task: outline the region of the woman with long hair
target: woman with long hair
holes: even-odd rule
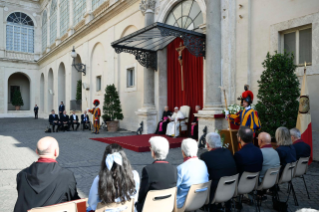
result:
[[[101,164],[101,168],[98,176],[96,176],[94,180],[90,190],[88,202],[89,206],[86,211],[92,211],[96,210],[97,204],[100,202],[104,204],[117,202],[122,203],[129,201],[133,198],[136,203],[138,196],[138,192],[140,181],[137,171],[133,170],[129,161],[125,153],[120,145],[116,144],[111,144],[106,147],[102,160]]]

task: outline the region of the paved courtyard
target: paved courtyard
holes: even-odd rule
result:
[[[54,137],[58,140],[60,147],[60,155],[57,160],[60,165],[74,172],[78,185],[78,190],[81,197],[87,197],[92,181],[99,171],[100,164],[104,150],[107,144],[91,140],[88,138],[99,137],[107,137],[131,135],[135,132],[122,131],[115,133],[110,133],[103,131],[98,135],[92,134],[87,131],[80,130],[76,132],[63,132],[46,134],[44,132],[48,124],[48,120],[25,118],[0,119],[0,206],[0,212],[14,211],[13,210],[17,196],[16,187],[16,174],[22,169],[28,166],[33,162],[37,160],[37,156],[35,153],[36,143],[42,137],[49,135]],[[312,163],[306,176],[305,176],[310,194],[310,201],[307,197],[305,188],[301,179],[294,179],[293,181],[300,206],[294,206],[292,196],[289,198],[289,211],[295,211],[301,208],[310,208],[319,209],[319,163]],[[142,168],[153,161],[149,152],[143,153],[137,153],[129,150],[125,150],[128,157],[131,162],[134,169],[141,173]],[[180,148],[170,149],[168,161],[176,166],[183,162]],[[262,211],[273,211],[271,201],[269,195],[267,200],[263,202]],[[282,200],[286,197],[286,185],[282,186],[280,195]],[[254,207],[244,204],[244,211],[254,211]]]

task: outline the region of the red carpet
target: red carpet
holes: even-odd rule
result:
[[[96,138],[92,138],[90,139],[94,140],[109,144],[116,143],[127,149],[138,152],[145,152],[150,151],[149,147],[150,145],[148,141],[153,136],[157,136],[159,135],[150,134],[146,135],[135,135],[131,136],[113,137]],[[168,140],[170,144],[170,148],[176,148],[181,146],[181,141],[182,143],[183,138],[173,138],[166,136],[161,136],[164,137]]]

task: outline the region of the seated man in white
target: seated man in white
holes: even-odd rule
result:
[[[182,164],[177,167],[178,174],[177,185],[177,207],[182,208],[184,204],[189,190],[192,185],[196,184],[205,183],[209,181],[209,176],[207,167],[205,163],[197,157],[198,147],[197,142],[193,139],[189,138],[183,140],[181,148],[184,161]],[[209,188],[204,188],[205,191]]]
[[[179,120],[181,120],[185,119],[185,118],[184,114],[180,111],[178,107],[176,107],[175,106],[173,115],[170,118],[169,116],[170,123],[168,123],[166,133],[166,135],[174,137],[178,137],[180,133],[179,128],[181,123],[181,125],[182,130],[187,130],[187,126],[184,121],[179,122]]]

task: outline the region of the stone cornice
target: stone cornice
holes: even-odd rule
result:
[[[77,40],[78,35],[79,36],[83,37],[91,32],[92,31],[90,30],[103,21],[104,22],[112,18],[128,8],[140,0],[118,0],[118,1],[106,9],[102,12],[90,22],[79,29],[71,36],[62,41],[60,45],[57,46],[38,60],[37,64],[40,64],[48,60],[51,56],[68,47]]]

